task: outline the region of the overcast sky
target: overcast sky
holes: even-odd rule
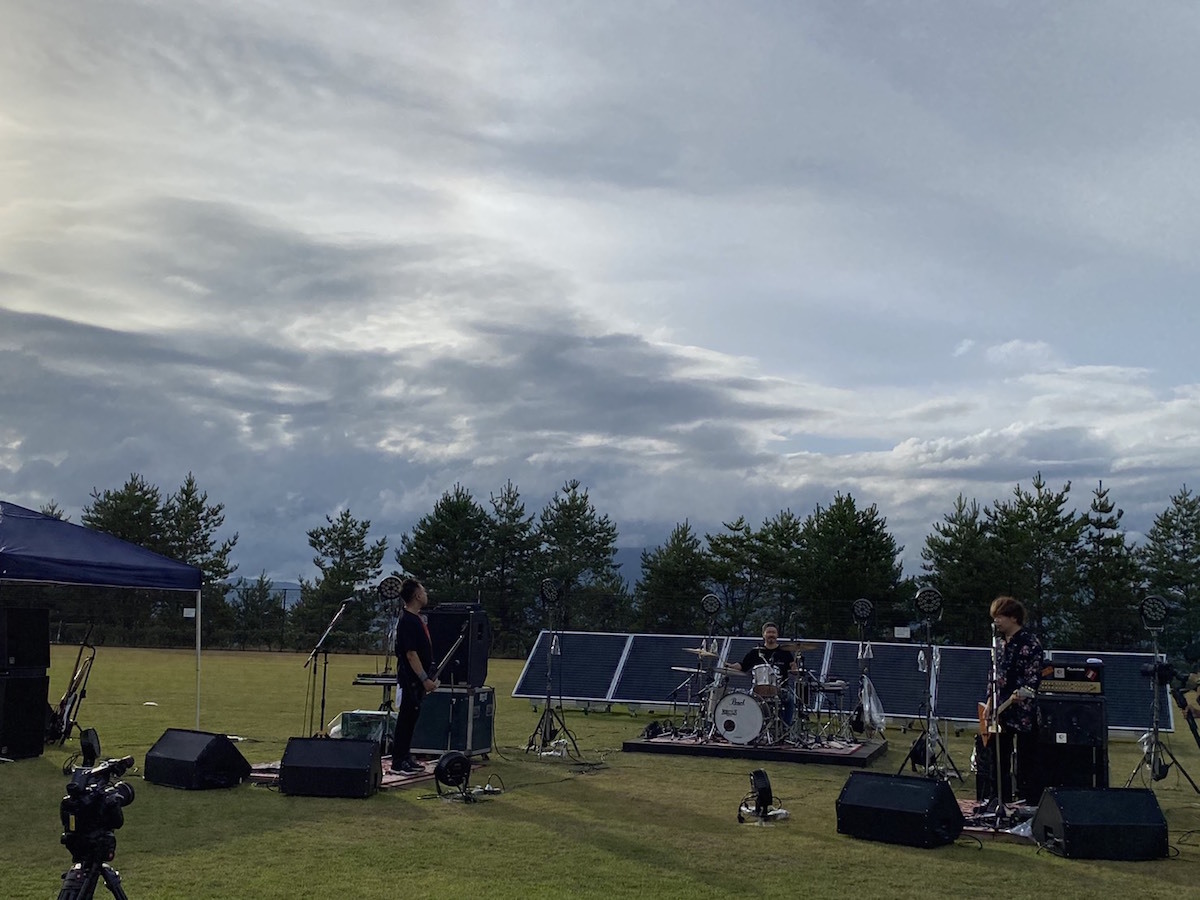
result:
[[[1041,472],[1055,489],[1069,480],[1079,510],[1102,479],[1136,537],[1194,475],[1200,455],[1200,394],[1194,325],[1200,220],[1200,7],[1182,3],[1036,2],[351,2],[0,0],[0,498],[35,508],[53,499],[76,521],[93,488],[118,488],[135,472],[170,493],[191,472],[225,511],[241,575],[313,576],[305,532],[346,507],[392,546],[457,481],[484,503],[511,478],[535,513],[568,478],[579,478],[628,546],[656,546],[685,518],[702,534],[741,514],[755,524],[787,507],[803,517],[841,491],[880,509],[915,575],[924,538],[961,493],[988,505]]]

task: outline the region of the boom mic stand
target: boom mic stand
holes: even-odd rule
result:
[[[1144,754],[1124,786],[1128,789],[1144,765],[1153,781],[1159,781],[1166,778],[1172,763],[1198,794],[1200,788],[1183,767],[1170,749],[1160,738],[1160,702],[1161,686],[1159,676],[1160,669],[1158,636],[1163,629],[1166,611],[1165,601],[1156,596],[1149,596],[1143,602],[1140,610],[1144,626],[1152,634],[1153,652],[1153,675],[1151,679],[1153,694],[1152,704],[1151,731],[1142,737]],[[1169,758],[1171,762],[1164,762],[1164,756]]]
[[[318,652],[323,655],[319,731],[313,732],[313,715],[315,711],[315,694],[316,668],[313,664],[312,674],[311,701],[313,705],[309,707],[308,731],[316,737],[326,737],[325,725],[327,676],[328,662],[328,648],[324,646],[326,640],[344,613],[347,607],[356,598],[352,596],[343,600],[328,625],[304,663],[306,669],[313,663]]]

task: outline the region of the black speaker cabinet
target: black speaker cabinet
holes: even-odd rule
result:
[[[964,825],[962,813],[948,784],[940,780],[854,771],[847,780],[836,803],[838,832],[865,839],[904,845],[931,848],[952,842],[960,835]]]
[[[435,666],[441,662],[460,635],[464,637],[463,641],[439,674],[442,685],[479,688],[486,685],[492,629],[486,613],[480,604],[448,603],[427,610],[427,617]]]
[[[1039,743],[1058,746],[1107,747],[1108,739],[1105,698],[1101,696],[1064,694],[1060,695],[1040,694],[1036,700]]]
[[[1042,774],[1041,780],[1044,786],[1104,788],[1109,786],[1109,769],[1107,745],[1098,747],[1048,744],[1040,744],[1038,756]]]
[[[184,729],[167,729],[145,756],[144,780],[160,785],[188,789],[209,789],[234,787],[250,776],[251,767],[230,739],[224,735]]]
[[[286,795],[357,798],[368,797],[376,793],[382,780],[380,744],[373,740],[292,737],[288,742],[280,766],[280,791]]]
[[[1032,831],[1035,841],[1062,856],[1072,858],[1117,860],[1146,860],[1166,857],[1168,852],[1168,831],[1166,822],[1153,791],[1146,789],[1098,789],[1053,787],[1045,790],[1032,823]]]
[[[927,848],[940,846],[957,840],[964,827],[963,815],[950,787],[945,781],[923,778],[862,772],[853,772],[846,782],[836,803],[838,832],[869,840]]]
[[[424,698],[412,743],[412,753],[424,755],[439,755],[450,750],[457,750],[469,756],[485,754],[491,752],[495,710],[494,689],[487,687],[481,689],[441,687]]]
[[[27,669],[23,674],[45,674],[50,664],[49,609],[11,608],[0,608],[0,672],[17,673]]]
[[[2,675],[0,679],[0,755],[11,759],[35,757],[41,755],[44,747],[49,709],[48,702],[49,677],[44,675]]]

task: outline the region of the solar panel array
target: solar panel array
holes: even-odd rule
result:
[[[531,651],[512,696],[544,702],[548,694],[554,703],[606,707],[617,704],[660,711],[698,703],[698,692],[709,680],[704,674],[691,675],[688,670],[707,670],[737,662],[760,642],[757,638],[543,631]],[[927,698],[933,698],[933,714],[940,720],[976,722],[978,702],[984,698],[991,664],[990,648],[952,646],[929,648],[920,643],[869,643],[870,657],[862,660],[858,641],[807,641],[782,641],[814,647],[803,652],[801,661],[811,683],[847,682],[844,694],[821,695],[835,707],[839,700],[851,708],[857,700],[860,676],[865,668],[888,718],[916,720],[927,715]],[[1153,659],[1150,653],[1100,653],[1080,651],[1054,651],[1046,655],[1048,663],[1071,666],[1095,657],[1104,660],[1103,693],[1110,730],[1145,731],[1151,726],[1155,685],[1140,670]],[[1173,732],[1175,709],[1164,686],[1158,686],[1160,729]],[[727,676],[729,689],[751,690],[749,675]],[[702,647],[716,650],[716,659],[687,651]],[[930,679],[930,655],[936,659],[935,678]]]

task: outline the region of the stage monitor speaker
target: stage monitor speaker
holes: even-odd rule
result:
[[[49,677],[45,675],[2,675],[0,679],[0,755],[12,759],[40,756],[44,748],[49,710],[48,701]]]
[[[7,608],[0,608],[0,672],[16,673],[26,669],[25,674],[45,674],[50,665],[49,610],[42,608]]]
[[[169,728],[145,755],[144,774],[145,780],[160,785],[188,789],[210,789],[234,787],[250,776],[251,767],[230,739],[226,735],[190,730]]]
[[[837,832],[864,839],[927,848],[935,847],[950,843],[957,839],[964,827],[964,817],[950,786],[943,780],[862,772],[853,772],[849,777],[836,802]]]
[[[447,603],[429,609],[426,614],[431,641],[434,665],[441,662],[460,635],[464,636],[463,641],[439,674],[442,685],[477,688],[486,685],[492,631],[489,619],[481,604]]]
[[[1142,860],[1165,858],[1168,852],[1168,831],[1166,822],[1153,791],[1148,789],[1099,789],[1052,787],[1045,791],[1032,822],[1032,834],[1037,843],[1064,857],[1085,859]]]
[[[1105,698],[1101,696],[1085,695],[1058,695],[1040,694],[1037,699],[1038,739],[1040,743],[1061,746],[1092,747],[1107,747],[1108,737]]]
[[[370,740],[293,737],[289,739],[280,766],[280,791],[286,795],[330,797],[365,798],[376,793],[382,780],[380,747],[378,741]]]

